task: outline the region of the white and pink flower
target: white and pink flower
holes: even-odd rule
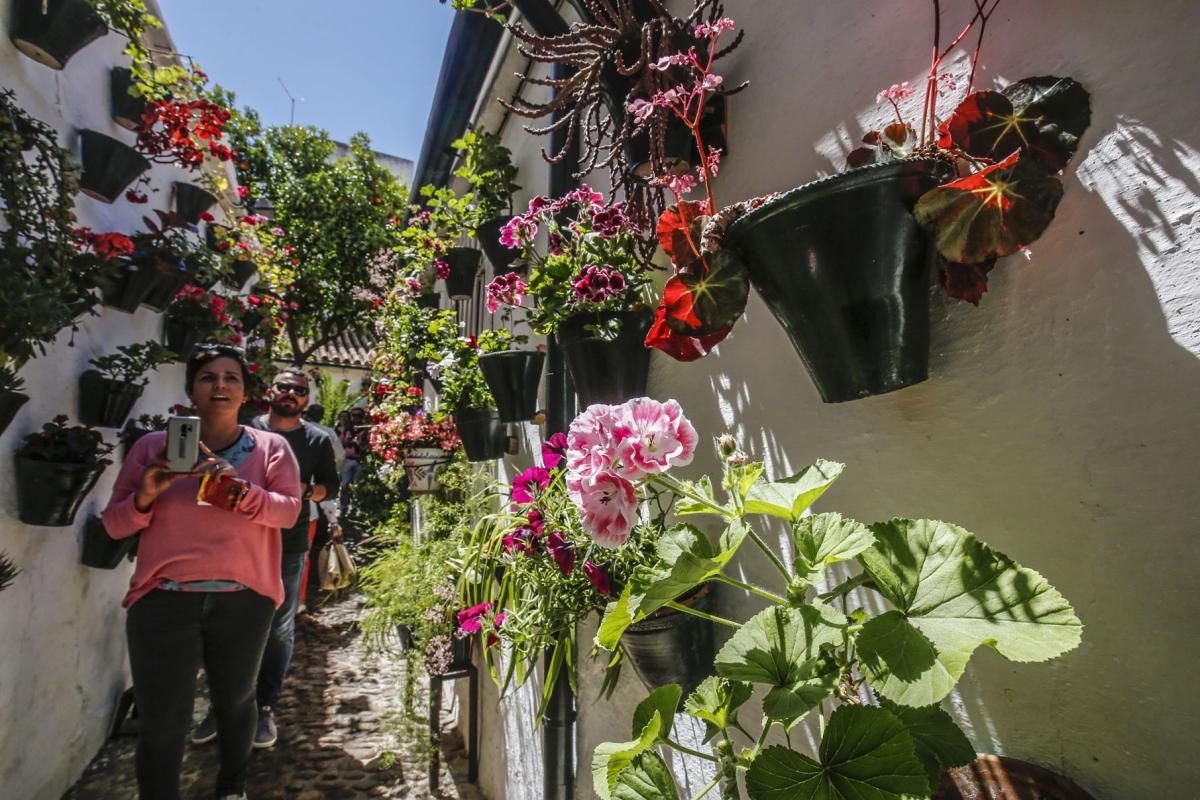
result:
[[[614,550],[627,541],[637,520],[637,499],[633,483],[610,470],[606,470],[587,477],[579,475],[569,475],[567,482],[568,491],[580,512],[581,522],[584,528],[600,546]]]
[[[692,424],[685,418],[678,402],[672,399],[663,404],[651,398],[643,397],[630,400],[621,406],[615,432],[617,464],[616,469],[621,476],[631,480],[637,480],[647,476],[664,472],[673,467],[691,464],[699,437]]]

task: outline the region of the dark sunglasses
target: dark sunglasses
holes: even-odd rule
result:
[[[309,393],[309,389],[304,386],[287,383],[275,383],[273,388],[277,391],[290,393],[298,397],[306,397]]]

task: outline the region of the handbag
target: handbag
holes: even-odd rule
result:
[[[344,543],[331,541],[322,548],[319,557],[318,566],[321,578],[321,590],[326,591],[337,591],[352,585],[357,575],[357,569]]]

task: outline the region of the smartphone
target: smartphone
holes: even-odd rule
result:
[[[167,436],[167,456],[170,472],[190,472],[197,463],[199,455],[199,444],[200,418],[191,416],[172,416],[168,419]]]

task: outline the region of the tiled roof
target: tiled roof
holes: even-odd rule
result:
[[[312,364],[361,369],[369,369],[373,361],[376,338],[373,334],[347,332],[332,341],[316,349],[307,361]],[[305,341],[301,340],[301,347],[308,346]]]

